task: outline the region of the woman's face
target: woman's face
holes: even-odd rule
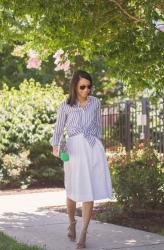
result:
[[[87,98],[87,97],[91,91],[91,85],[90,81],[84,78],[81,78],[78,82],[77,86],[76,87],[76,91],[77,97],[83,98]]]

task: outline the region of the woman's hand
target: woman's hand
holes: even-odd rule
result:
[[[53,155],[57,157],[59,157],[59,154],[60,146],[56,145],[57,146],[53,146]]]

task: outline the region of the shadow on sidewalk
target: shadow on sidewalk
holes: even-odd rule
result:
[[[13,212],[3,213],[0,216],[0,229],[11,236],[16,237],[17,240],[29,244],[37,244],[46,249],[51,250],[70,250],[75,249],[75,242],[70,242],[66,235],[67,234],[68,220],[67,215],[65,214],[54,211],[49,211],[43,208],[36,210],[38,211],[27,213],[28,212],[11,213]],[[154,234],[142,231],[110,224],[103,223],[93,220],[92,219],[88,229],[87,240],[87,249],[97,250],[120,249],[140,249],[157,249],[159,250],[164,249],[164,237]],[[78,221],[77,228],[77,236],[79,235],[82,218],[76,217]]]

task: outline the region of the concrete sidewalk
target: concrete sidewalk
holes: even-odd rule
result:
[[[65,205],[65,190],[60,190],[60,191],[25,194],[13,195],[6,195],[0,196],[0,230],[17,239],[19,241],[29,244],[36,244],[48,250],[71,250],[76,249],[76,244],[68,240],[66,235],[68,224],[68,219],[66,214],[60,213],[48,209],[45,207],[50,206]],[[110,250],[114,249],[133,250],[164,250],[164,237],[158,235],[143,231],[115,225],[103,223],[93,220],[91,220],[88,230],[86,246],[88,250]],[[77,226],[77,238],[80,231],[81,219],[80,217],[76,217],[78,221]],[[5,249],[0,249],[1,250],[7,250]]]

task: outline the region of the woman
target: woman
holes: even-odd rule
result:
[[[64,168],[65,176],[64,180],[67,198],[67,210],[69,218],[68,237],[74,241],[76,237],[76,222],[75,218],[76,202],[82,202],[82,225],[79,239],[77,243],[77,249],[85,248],[86,236],[87,230],[92,213],[94,200],[98,200],[112,197],[112,188],[110,174],[107,161],[105,155],[104,148],[101,141],[101,125],[100,102],[98,98],[90,95],[92,84],[92,78],[87,72],[79,70],[73,74],[73,76],[71,81],[69,95],[67,100],[62,102],[58,109],[56,125],[54,130],[52,146],[53,146],[53,154],[58,157],[59,155],[60,143],[63,133],[64,127],[67,130],[68,138],[66,143],[69,155],[69,161],[64,162]]]

